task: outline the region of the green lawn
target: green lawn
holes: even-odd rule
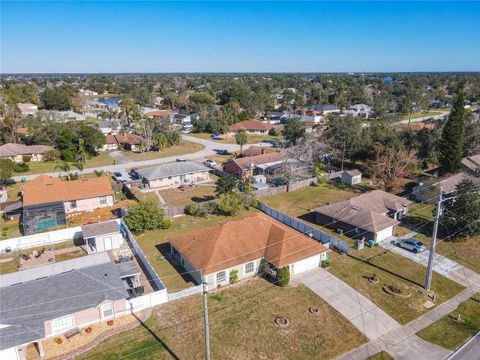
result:
[[[411,120],[420,118],[425,117],[433,116],[442,114],[450,111],[450,109],[440,109],[436,110],[432,110],[419,112],[411,114],[410,118]],[[400,120],[408,120],[408,115],[402,115],[400,118]]]
[[[366,360],[395,360],[390,354],[384,351],[382,351],[378,353],[368,357]]]
[[[428,299],[426,295],[421,293],[426,270],[423,266],[401,256],[387,251],[379,247],[369,248],[358,251],[354,249],[354,241],[346,236],[337,234],[331,229],[314,224],[311,209],[331,203],[347,199],[360,193],[362,188],[353,189],[348,187],[337,186],[330,183],[312,187],[308,187],[295,191],[262,198],[267,204],[279,210],[292,216],[297,217],[320,229],[345,241],[350,245],[350,256],[343,256],[331,252],[331,266],[329,270],[336,276],[344,281],[368,298],[403,325],[428,311],[423,305]],[[432,289],[438,293],[437,304],[445,301],[461,291],[463,287],[448,279],[435,273],[433,279]],[[404,294],[412,294],[406,299],[388,294],[383,290],[384,286],[394,286],[401,289]],[[366,279],[374,274],[378,276],[379,282],[371,285]]]
[[[211,138],[211,133],[190,133],[189,136],[195,137],[201,139],[205,139],[220,143],[227,144],[236,144],[235,135],[230,135],[226,138],[222,134],[221,138],[215,139]],[[281,138],[277,136],[264,135],[254,134],[247,134],[248,138],[248,144],[260,143],[265,140],[278,140]]]
[[[203,145],[195,143],[188,141],[183,141],[181,144],[158,151],[152,151],[139,153],[129,152],[124,152],[124,154],[133,160],[137,161],[148,160],[159,158],[174,156],[180,156],[196,152],[201,150],[205,147]]]
[[[136,236],[137,241],[141,247],[143,251],[169,292],[173,292],[196,285],[189,276],[183,276],[179,274],[186,271],[180,267],[176,267],[165,258],[165,254],[169,254],[169,246],[167,242],[170,237],[194,231],[204,227],[214,226],[227,221],[244,216],[257,210],[252,209],[249,211],[243,211],[235,217],[229,217],[214,215],[209,219],[187,216],[178,217],[173,219],[173,224],[171,228],[167,230],[156,230],[148,231],[141,235]]]
[[[281,288],[260,279],[243,282],[233,288],[228,288],[209,296],[209,312],[211,352],[212,359],[332,359],[365,343],[367,339],[340,314],[309,289],[303,286]],[[152,316],[144,325],[107,339],[90,351],[77,357],[77,359],[99,359],[106,360],[127,357],[131,359],[172,359],[172,354],[181,359],[204,359],[204,338],[201,296],[197,295],[164,304],[154,310]],[[289,319],[289,326],[279,327],[273,322],[278,315]],[[313,306],[321,310],[315,315],[311,314],[307,309]]]
[[[480,330],[480,293],[476,293],[475,296],[462,303],[451,313],[416,334],[425,340],[451,350],[455,350],[461,346],[466,340],[475,334]],[[457,315],[460,315],[460,320],[456,321]]]
[[[54,168],[61,162],[51,161],[47,162],[29,162],[28,164],[30,169],[28,172],[16,173],[14,174],[17,176],[55,172],[59,172],[60,170]],[[113,159],[109,156],[108,152],[100,152],[98,155],[88,159],[85,165],[85,168],[104,166],[113,164]],[[76,172],[81,173],[72,163],[70,171],[74,173]],[[64,174],[64,171],[61,173]]]

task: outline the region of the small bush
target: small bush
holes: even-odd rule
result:
[[[60,152],[57,150],[50,150],[46,152],[45,152],[43,156],[44,161],[54,161],[58,160],[60,156]]]
[[[15,172],[26,172],[30,170],[28,164],[24,162],[20,162],[15,164]]]
[[[187,210],[185,210],[188,215],[199,217],[204,217],[206,218],[208,214],[204,207],[195,203],[192,202],[192,203],[187,204],[186,209]]]
[[[238,270],[231,270],[229,274],[229,280],[230,284],[234,284],[234,283],[238,282],[239,278],[238,277]]]
[[[283,267],[279,269],[277,273],[277,284],[281,287],[285,287],[289,284],[290,278],[290,274],[289,267]]]
[[[23,155],[22,158],[23,162],[26,163],[27,163],[31,161],[31,156],[27,155]]]
[[[169,219],[164,219],[161,224],[161,229],[167,229],[171,228],[172,224],[173,224],[171,220]]]
[[[211,298],[219,302],[221,302],[225,300],[226,298],[225,294],[223,292],[219,292],[211,296]]]
[[[272,127],[268,132],[268,135],[273,136],[278,136],[278,134],[275,128]]]
[[[324,259],[326,260],[322,260],[321,265],[324,268],[328,268],[330,265],[330,259]]]

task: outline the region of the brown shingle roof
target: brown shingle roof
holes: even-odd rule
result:
[[[282,157],[280,153],[278,152],[270,152],[272,153],[261,154],[263,155],[245,157],[229,160],[230,163],[230,161],[236,163],[238,167],[242,168],[240,169],[245,169],[252,165],[254,166],[271,162],[280,161]]]
[[[20,155],[41,154],[54,149],[52,146],[40,145],[33,145],[29,146],[22,144],[11,143],[7,143],[0,146],[0,157],[7,157]]]
[[[231,126],[231,130],[234,131],[242,129],[245,130],[269,131],[273,126],[265,123],[258,120],[246,120],[235,124]]]
[[[389,193],[379,190],[375,190],[356,197],[329,205],[315,209],[314,211],[324,215],[358,227],[375,233],[381,230],[397,224],[400,223],[386,216],[382,215],[391,211],[397,211],[408,205],[411,201],[405,199]]]
[[[114,135],[109,134],[108,133],[105,137],[106,144],[117,144],[117,141]]]
[[[127,133],[125,134],[117,134],[113,135],[119,144],[126,144],[124,143],[131,145],[139,145],[144,140],[141,136],[133,134]]]
[[[257,213],[238,220],[233,220],[217,226],[201,229],[195,232],[171,238],[169,242],[198,270],[205,275],[254,260],[264,258],[277,267],[281,267],[311,256],[328,251],[320,243],[261,213]]]
[[[23,205],[26,206],[62,201],[61,202],[84,199],[101,196],[112,195],[113,191],[110,181],[107,176],[101,177],[69,181],[63,181],[59,179],[45,175],[41,175],[23,185]]]
[[[261,155],[265,153],[271,153],[276,151],[268,147],[264,147],[256,146],[252,145],[244,151],[243,150],[242,156],[245,157],[252,156],[256,156]]]

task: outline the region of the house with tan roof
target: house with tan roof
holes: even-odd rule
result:
[[[23,162],[23,156],[29,156],[31,161],[36,162],[43,161],[45,153],[55,149],[51,146],[41,145],[28,145],[13,143],[7,143],[0,146],[0,158],[7,158],[17,163]]]
[[[23,205],[22,220],[22,228],[25,235],[43,231],[49,228],[64,224],[69,214],[84,211],[88,212],[96,209],[113,205],[113,190],[109,178],[105,176],[101,177],[76,180],[72,181],[65,181],[45,175],[41,175],[26,183],[22,189],[22,201]]]
[[[250,134],[254,134],[267,135],[270,129],[274,127],[273,125],[257,120],[246,120],[234,124],[231,126],[230,131],[234,134],[239,130],[244,130],[248,133]]]
[[[115,139],[117,142],[119,148],[124,148],[125,150],[129,150],[135,152],[140,152],[142,147],[143,137],[140,136],[135,134],[128,133],[125,133],[121,134],[115,134],[113,135]]]
[[[406,199],[380,190],[374,190],[349,199],[315,209],[314,211],[317,224],[331,228],[350,237],[360,239],[380,241],[384,240],[394,235],[395,226],[399,224],[399,219],[406,215],[410,201]]]
[[[38,108],[36,104],[28,103],[17,103],[17,107],[21,113],[22,115],[31,116],[35,115],[38,111]]]
[[[255,171],[256,166],[267,164],[273,164],[282,162],[282,155],[278,152],[271,152],[255,156],[248,156],[240,158],[235,159],[231,159],[223,165],[223,171],[229,174],[242,176],[247,178],[255,175]]]
[[[230,274],[233,270],[237,270],[239,279],[249,278],[263,271],[267,265],[277,269],[289,266],[290,274],[295,275],[319,266],[322,260],[326,259],[328,249],[315,240],[294,230],[262,213],[257,213],[238,220],[234,220],[212,227],[204,228],[194,232],[169,239],[171,254],[177,262],[183,266],[191,275],[196,282],[201,283],[205,279],[210,286],[228,284]]]
[[[242,152],[241,157],[245,157],[262,155],[267,153],[271,153],[276,151],[275,150],[269,147],[258,146],[252,145]]]

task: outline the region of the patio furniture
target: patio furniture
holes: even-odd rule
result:
[[[79,334],[81,335],[81,332],[79,328],[77,327],[75,327],[68,331],[64,334],[65,338],[70,341],[70,337],[71,338]]]

